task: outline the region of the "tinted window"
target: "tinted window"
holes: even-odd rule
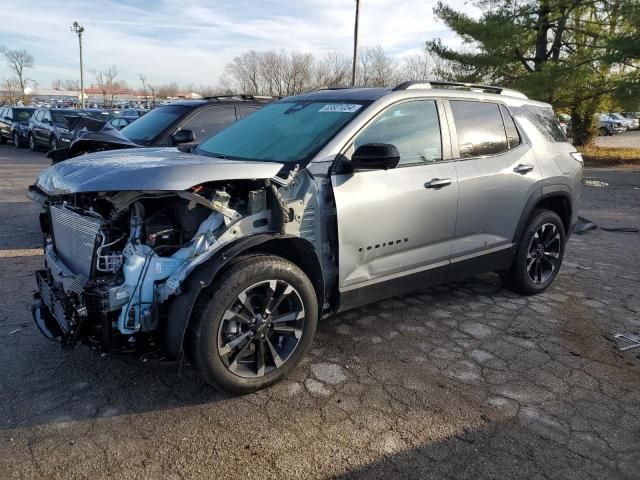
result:
[[[79,113],[75,111],[70,110],[66,110],[58,111],[53,110],[50,113],[54,123],[60,125],[65,126],[63,125],[68,125],[69,121],[69,117],[78,117]]]
[[[236,121],[235,107],[210,107],[208,108],[202,108],[196,112],[194,116],[188,119],[180,128],[185,129],[192,130],[195,135],[197,144],[211,137]]]
[[[453,115],[457,134],[460,158],[465,158],[498,154],[507,151],[507,140],[504,126],[498,105],[493,103],[466,101],[450,101],[451,108]]]
[[[514,110],[514,115],[521,115],[530,120],[536,127],[549,141],[556,142],[566,142],[567,140],[565,135],[559,125],[551,107],[541,107],[529,105],[525,105]]]
[[[121,133],[134,142],[142,144],[147,144],[152,141],[166,129],[177,121],[191,109],[189,107],[180,105],[164,105],[156,108],[134,122],[122,129]]]
[[[231,159],[282,162],[304,162],[309,160],[348,123],[366,108],[364,103],[351,101],[343,103],[327,101],[280,101],[264,107],[232,125],[199,146],[197,153]],[[142,121],[154,112],[151,112],[137,121]]]
[[[389,108],[380,115],[357,136],[354,142],[354,148],[369,143],[383,143],[395,145],[400,153],[400,164],[413,164],[436,161],[442,159],[442,149],[439,120],[435,101],[431,100],[405,102]]]
[[[501,105],[500,110],[502,114],[503,119],[508,142],[508,146],[510,149],[513,148],[521,143],[520,137],[516,127],[514,121],[509,112],[505,106]]]
[[[260,108],[259,106],[240,106],[239,109],[239,118],[243,118],[249,115],[254,112]]]

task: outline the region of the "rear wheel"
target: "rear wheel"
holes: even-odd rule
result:
[[[553,282],[560,268],[563,259],[565,243],[565,230],[561,219],[555,212],[547,210],[537,210],[531,215],[511,267],[508,271],[501,275],[504,286],[524,295],[530,295],[542,292]]]
[[[311,344],[315,333],[318,315],[318,305],[315,291],[308,277],[294,264],[279,257],[262,255],[238,261],[219,277],[211,291],[203,293],[196,306],[188,333],[186,351],[199,374],[206,382],[232,392],[247,393],[264,388],[282,379],[298,365]]]
[[[7,142],[7,138],[3,137],[0,133],[0,144],[6,144]]]

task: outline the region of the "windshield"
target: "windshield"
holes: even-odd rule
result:
[[[166,105],[154,109],[134,122],[128,125],[119,132],[134,142],[142,144],[148,144],[161,133],[185,114],[190,108],[185,106],[175,105]]]
[[[31,116],[32,115],[34,110],[32,109],[17,109],[17,108],[13,110],[14,118],[14,120],[18,122],[24,122],[28,121]]]
[[[80,116],[79,112],[71,110],[65,110],[59,111],[51,110],[51,114],[53,123],[58,124],[66,125],[69,123],[65,117],[76,117]]]
[[[280,162],[302,162],[310,160],[334,135],[363,110],[368,103],[359,102],[341,103],[322,101],[282,101],[266,106],[229,127],[203,143],[197,148],[197,153],[231,159]]]

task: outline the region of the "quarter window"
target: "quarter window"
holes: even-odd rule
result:
[[[358,135],[354,142],[354,149],[362,145],[372,143],[383,143],[395,145],[400,154],[399,164],[418,164],[438,161],[442,159],[442,145],[439,120],[435,100],[418,100],[406,102],[390,107],[381,114]]]
[[[500,109],[504,122],[505,129],[507,137],[508,145],[509,149],[513,148],[521,143],[519,134],[514,121],[512,117],[506,107],[500,104]]]
[[[450,102],[456,129],[460,158],[466,158],[499,154],[508,150],[507,136],[498,105],[494,103],[471,101],[462,101],[454,100]]]

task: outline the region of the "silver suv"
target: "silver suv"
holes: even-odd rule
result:
[[[483,272],[498,272],[506,287],[526,295],[540,293],[552,283],[561,265],[566,240],[576,220],[583,165],[580,155],[568,144],[549,105],[530,100],[518,92],[500,88],[455,83],[407,82],[392,89],[329,89],[283,99],[265,107],[190,150],[171,148],[109,151],[91,154],[57,164],[42,173],[29,194],[44,205],[41,222],[45,237],[45,268],[36,272],[39,293],[33,308],[34,320],[45,335],[69,348],[80,341],[103,351],[159,355],[168,360],[187,357],[205,381],[236,393],[257,390],[280,380],[299,363],[312,342],[319,318],[402,293]]]

